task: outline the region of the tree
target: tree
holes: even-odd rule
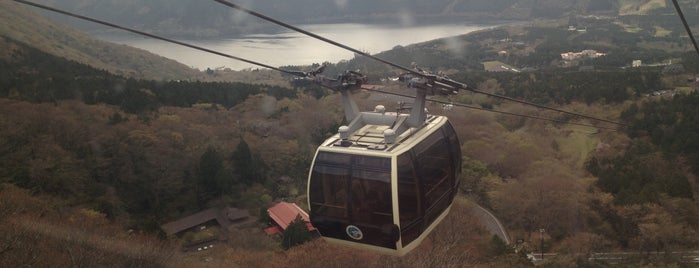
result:
[[[127,88],[123,94],[123,99],[120,108],[126,112],[134,114],[141,114],[147,112],[155,111],[161,105],[154,94],[151,90],[143,89]]]
[[[482,181],[483,178],[491,174],[486,165],[479,161],[464,156],[462,163],[462,181],[460,185],[461,190],[471,195],[475,199],[477,203],[487,206],[489,206],[489,200],[486,187]]]
[[[508,180],[501,186],[489,192],[493,209],[513,230],[522,231],[522,235],[529,238],[543,227],[546,231],[546,235],[551,237],[555,240],[559,240],[585,228],[585,220],[586,214],[581,200],[587,199],[584,189],[588,186],[586,182],[577,178],[561,165],[555,162],[541,161],[533,165],[530,171],[521,178],[516,180]]]
[[[219,195],[229,192],[233,184],[231,178],[225,176],[225,172],[223,163],[223,155],[214,148],[210,146],[201,157],[197,171],[198,173],[199,184],[203,187],[204,192],[204,196],[200,198],[200,202]]]
[[[670,251],[685,248],[691,248],[696,242],[697,232],[688,226],[673,219],[673,216],[664,208],[655,204],[651,205],[643,206],[643,215],[639,219],[638,228],[639,234],[635,239],[631,241],[633,246],[642,252],[647,252]]]
[[[596,184],[603,191],[614,194],[615,203],[625,205],[631,204],[658,203],[665,196],[693,199],[693,193],[687,177],[683,172],[681,164],[667,159],[657,146],[641,139],[637,139],[627,150],[623,156],[611,158],[593,158],[588,161],[587,170],[599,178]]]
[[[282,234],[282,239],[281,244],[284,249],[288,249],[294,246],[299,245],[311,240],[311,236],[309,231],[306,225],[306,223],[300,215],[296,215],[298,216],[291,222],[287,228]]]
[[[234,171],[238,174],[243,182],[249,185],[262,179],[261,176],[261,162],[252,154],[248,145],[246,141],[241,138],[241,140],[233,153],[232,158]]]

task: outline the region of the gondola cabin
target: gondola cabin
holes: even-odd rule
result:
[[[309,174],[308,195],[311,221],[323,238],[330,242],[392,255],[402,256],[419,245],[448,213],[458,189],[461,160],[460,144],[452,126],[445,116],[427,115],[424,106],[424,92],[418,92],[418,96],[410,114],[388,112],[380,105],[372,112],[357,113],[356,105],[349,99],[348,92],[343,92],[346,115],[350,124],[339,128],[339,133],[326,140],[318,148]]]

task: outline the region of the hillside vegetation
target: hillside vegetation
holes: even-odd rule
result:
[[[447,0],[373,1],[367,0],[337,1],[290,0],[281,2],[261,1],[231,1],[233,2],[278,19],[296,24],[338,22],[364,22],[371,21],[401,24],[422,23],[437,20],[446,21],[519,20],[551,19],[564,18],[572,14],[583,15],[615,15],[632,11],[634,15],[640,12],[666,8],[665,6],[651,4],[664,1],[647,0],[637,1],[615,0],[552,0],[542,1],[520,0],[498,0],[494,1],[474,0]],[[55,0],[38,1],[64,9],[101,18],[135,27],[165,34],[204,37],[227,36],[266,28],[265,23],[211,1],[204,2],[193,0],[178,1],[177,5],[165,0],[137,1]],[[90,25],[72,23],[91,29],[96,29]],[[697,5],[690,1],[682,1],[684,5]]]
[[[262,234],[263,222],[231,234],[227,242],[208,252],[176,252],[180,240],[163,238],[159,225],[209,207],[236,206],[258,216],[275,200],[290,200],[304,206],[307,172],[316,146],[343,124],[339,97],[312,85],[291,83],[291,78],[259,72],[230,72],[225,75],[275,80],[274,85],[223,82],[159,81],[129,77],[57,56],[16,36],[28,35],[22,30],[2,38],[0,58],[0,239],[0,266],[156,266],[267,266],[310,267],[343,266],[422,267],[462,266],[507,267],[528,265],[522,253],[543,251],[559,253],[546,261],[556,267],[597,265],[586,258],[590,252],[630,251],[647,253],[695,250],[699,244],[699,184],[697,180],[697,94],[687,80],[699,71],[699,59],[678,41],[675,29],[667,36],[656,36],[646,19],[620,21],[641,30],[632,34],[611,19],[577,20],[588,27],[585,32],[568,30],[567,23],[508,27],[393,49],[380,56],[405,65],[415,62],[483,90],[624,123],[627,127],[614,131],[616,126],[465,92],[442,101],[472,104],[480,110],[429,103],[428,112],[449,116],[462,144],[463,172],[458,200],[450,214],[422,246],[402,259],[332,246],[319,239],[284,251],[277,241]],[[405,85],[378,80],[396,72],[358,57],[327,67],[326,75],[359,68],[387,90],[406,93]],[[469,211],[474,202],[490,208],[506,225],[519,253],[484,231]],[[362,111],[383,103],[390,111],[399,109],[396,98],[366,91],[354,95]],[[590,48],[608,52],[607,57],[563,63],[559,53]],[[646,255],[626,261],[629,266],[681,265],[680,260]],[[482,63],[496,60],[517,68],[531,67],[519,73],[485,73]],[[683,69],[653,64],[681,58]],[[547,121],[490,112],[493,110],[557,120]],[[652,65],[626,68],[637,57]],[[690,88],[683,93],[671,89]]]
[[[55,23],[29,10],[24,6],[12,1],[1,1],[0,6],[0,35],[26,44],[30,44],[37,49],[53,55],[89,65],[95,68],[130,77],[161,80],[188,79],[197,77],[199,72],[175,61],[135,48],[101,41],[75,29]],[[2,53],[8,53],[5,49]]]
[[[447,21],[520,20],[531,21],[539,19],[553,19],[566,18],[572,15],[593,15],[616,16],[659,14],[674,12],[674,7],[663,0],[554,0],[541,1],[521,0],[440,0],[378,1],[363,0],[347,1],[331,1],[291,0],[282,2],[254,1],[245,0],[232,2],[272,17],[296,24],[339,22],[363,22],[372,21],[397,24],[426,23],[436,20]],[[231,35],[252,30],[258,30],[267,28],[261,21],[227,8],[220,4],[210,1],[202,3],[195,0],[183,0],[174,5],[165,0],[137,1],[133,0],[121,1],[73,0],[42,0],[37,2],[43,3],[68,10],[126,24],[130,26],[167,34],[206,37]],[[680,0],[680,4],[689,16],[698,8],[696,1]],[[92,25],[73,22],[71,24],[90,29],[97,29]]]

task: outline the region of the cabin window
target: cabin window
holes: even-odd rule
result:
[[[355,168],[352,172],[352,177],[350,189],[351,196],[352,218],[357,222],[362,222],[371,225],[378,226],[389,223],[393,223],[392,214],[391,192],[390,183],[390,173],[363,170]]]
[[[417,168],[421,183],[424,198],[423,202],[425,209],[425,216],[424,221],[426,226],[432,223],[436,218],[440,214],[448,207],[451,202],[454,182],[453,171],[453,159],[450,155],[451,150],[447,140],[441,130],[437,131],[429,136],[414,148],[414,152],[417,158],[418,167]]]
[[[311,196],[311,205],[313,210],[322,215],[339,218],[343,218],[347,217],[347,202],[348,198],[347,181],[349,177],[349,169],[323,165],[315,165],[313,171],[314,180],[310,187],[315,194]]]
[[[364,234],[362,241],[364,243],[395,249],[396,244],[392,237],[392,232],[394,226],[391,181],[391,158],[355,155],[352,158],[351,177],[349,183],[349,190],[350,194],[349,205],[350,215],[349,222],[362,229]]]
[[[461,145],[459,141],[456,133],[451,124],[448,122],[444,125],[443,129],[447,138],[449,145],[451,155],[453,164],[452,163],[452,168],[455,169],[453,173],[457,174],[455,178],[453,183],[455,191],[458,187],[459,183],[460,183],[458,174],[461,174]]]
[[[309,190],[312,216],[319,221],[320,225],[316,226],[323,235],[353,241],[346,234],[345,228],[350,224],[359,227],[364,234],[360,242],[395,249],[396,244],[392,237],[394,229],[391,178],[391,158],[324,152],[319,152],[316,158],[311,175]]]
[[[348,196],[348,180],[350,176],[350,155],[331,153],[319,153],[316,159],[316,163],[313,168],[312,175],[313,179],[310,185],[310,191],[314,193],[311,197],[311,208],[316,214],[339,218],[346,218],[348,214],[347,210]]]
[[[401,236],[402,242],[404,246],[416,239],[422,233],[422,210],[419,186],[415,171],[413,157],[409,151],[397,157],[398,196]]]
[[[393,223],[392,216],[391,188],[390,184],[391,180],[391,175],[390,168],[391,162],[390,158],[385,158],[369,156],[363,156],[355,155],[353,159],[351,184],[350,185],[352,216],[355,221],[377,226],[389,223]]]

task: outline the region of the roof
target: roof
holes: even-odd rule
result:
[[[343,142],[339,134],[334,135],[323,142],[319,148],[323,151],[336,151],[347,152],[352,151],[358,153],[369,151],[376,154],[392,154],[399,153],[406,148],[412,147],[412,142],[420,140],[437,130],[448,121],[445,116],[440,116],[428,114],[424,127],[418,128],[413,128],[398,135],[395,142],[390,144],[385,141],[384,130],[391,128],[390,126],[372,124],[366,125],[350,135],[348,139],[349,143]],[[385,114],[395,118],[397,113],[386,112]]]
[[[284,202],[280,202],[275,205],[271,207],[267,210],[269,215],[272,220],[280,226],[282,230],[286,230],[291,222],[294,221],[298,214],[300,215],[305,223],[309,231],[313,231],[316,229],[311,225],[308,213],[301,209],[300,207],[293,203]]]
[[[185,217],[174,221],[163,224],[161,227],[167,235],[172,235],[185,230],[212,220],[216,219],[217,209],[211,208]]]
[[[227,207],[219,211],[219,217],[220,217],[225,215],[225,219],[229,221],[234,222],[242,220],[249,217],[249,214],[247,210],[238,209],[238,208]]]
[[[234,208],[229,207],[221,209],[212,208],[198,212],[171,222],[161,225],[161,229],[168,235],[173,235],[191,228],[208,222],[214,220],[223,227],[226,228],[233,222],[247,218],[249,215],[247,211]]]

